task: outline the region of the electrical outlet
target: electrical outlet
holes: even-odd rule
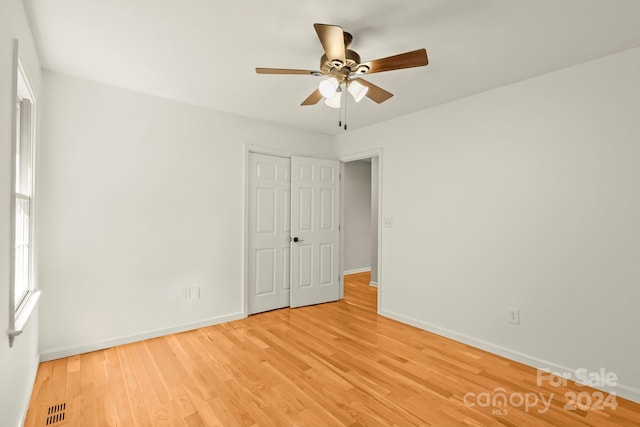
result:
[[[186,299],[190,299],[191,297],[191,288],[183,288],[183,297]]]
[[[192,287],[190,292],[191,298],[198,299],[200,298],[200,287]]]
[[[520,320],[519,309],[515,308],[511,308],[509,311],[509,323],[513,324],[518,325],[520,324]]]
[[[385,217],[384,220],[384,227],[388,228],[392,228],[393,226],[393,218],[391,217]]]

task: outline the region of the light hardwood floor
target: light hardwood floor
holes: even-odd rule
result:
[[[370,272],[365,272],[363,273],[353,274],[345,276],[344,285],[345,288],[344,301],[349,304],[357,306],[373,313],[377,313],[377,288],[369,286],[370,280]]]
[[[43,363],[39,369],[26,422],[26,427],[45,426],[48,407],[66,403],[65,420],[51,426],[286,426],[290,425],[325,426],[640,426],[640,405],[618,398],[616,410],[563,409],[569,401],[564,394],[586,392],[591,396],[595,390],[570,384],[565,387],[537,387],[535,369],[379,316],[375,312],[376,290],[368,286],[368,276],[360,274],[345,278],[345,299],[338,302],[296,309],[283,309],[251,316],[246,319]],[[542,403],[525,411],[517,396],[553,398],[549,409],[544,412]],[[482,393],[503,394],[511,398],[510,406],[483,406]]]

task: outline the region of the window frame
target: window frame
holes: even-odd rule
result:
[[[8,334],[9,338],[9,346],[13,347],[14,338],[22,333],[40,297],[35,274],[35,252],[34,248],[35,234],[35,202],[36,158],[37,100],[26,72],[20,60],[18,40],[14,40],[13,65],[13,83],[11,159],[11,190],[10,249],[10,255],[9,278],[10,282],[9,309],[10,321]],[[27,286],[25,291],[21,293],[19,301],[16,301],[17,277],[16,271],[17,215],[18,199],[28,201],[28,247]],[[23,146],[24,138],[28,138],[28,165],[27,185],[26,192],[21,188],[19,192],[17,186],[20,181],[17,176],[19,169],[17,164],[19,151]],[[25,101],[29,102],[28,116],[25,116]],[[24,127],[28,126],[26,134]]]

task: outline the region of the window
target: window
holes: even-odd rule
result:
[[[35,288],[33,269],[33,207],[35,148],[35,97],[17,54],[17,40],[14,45],[15,79],[15,119],[13,131],[14,156],[13,165],[13,212],[12,225],[13,229],[12,256],[12,281],[10,307],[13,314],[9,332],[10,345],[12,345],[14,337],[21,333],[37,301],[39,294]]]
[[[33,162],[32,137],[33,131],[32,126],[32,100],[19,91],[17,99],[16,111],[15,172],[15,226],[14,255],[14,301],[16,309],[20,309],[31,287],[32,280],[31,273],[32,258],[31,253],[31,221]]]

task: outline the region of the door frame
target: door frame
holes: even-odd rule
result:
[[[344,163],[354,161],[377,157],[378,161],[378,195],[377,226],[378,230],[377,253],[377,276],[378,280],[377,293],[377,313],[380,314],[382,305],[383,297],[382,254],[382,233],[383,229],[382,224],[382,209],[383,193],[382,189],[383,175],[383,150],[382,147],[355,153],[342,155],[339,157],[341,173],[344,176]],[[340,299],[344,299],[344,234],[341,229],[340,238],[340,270],[341,274],[340,289]],[[344,180],[340,181],[340,224],[344,224],[344,192]]]

